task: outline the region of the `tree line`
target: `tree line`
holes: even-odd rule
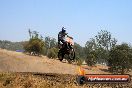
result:
[[[131,45],[126,43],[118,44],[117,43],[117,39],[113,38],[111,33],[106,30],[101,30],[92,38],[89,39],[86,43],[84,47],[80,46],[79,44],[75,42],[74,49],[75,47],[76,57],[77,58],[75,58],[78,65],[81,65],[84,60],[89,66],[93,66],[97,64],[101,64],[106,65],[110,68],[108,70],[113,73],[118,73],[123,74],[128,72],[131,71],[132,67],[132,49]],[[12,50],[25,50],[26,53],[37,56],[44,55],[50,58],[57,58],[58,50],[57,40],[48,36],[46,37],[45,38],[36,31],[31,31],[29,28],[29,41],[17,42],[4,41],[0,41],[0,48]]]
[[[0,40],[0,47],[1,49],[5,49],[14,51],[19,50],[24,50],[23,47],[23,45],[24,41],[20,42],[13,42],[5,40]]]
[[[95,37],[90,39],[90,40],[86,42],[85,47],[85,53],[86,57],[85,60],[87,64],[91,66],[97,64],[97,63],[102,64],[104,64],[108,66],[109,68],[108,70],[113,73],[118,74],[116,73],[122,74],[126,73],[130,71],[131,71],[132,67],[132,46],[126,43],[118,44],[117,43],[117,39],[113,38],[111,34],[111,33],[106,30],[101,30]]]

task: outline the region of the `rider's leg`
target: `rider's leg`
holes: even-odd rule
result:
[[[62,44],[62,48],[64,48],[66,44],[66,43],[62,38],[61,42],[64,44]]]
[[[64,44],[62,44],[62,48],[65,48],[70,49],[69,46],[67,42],[63,40],[60,41]]]

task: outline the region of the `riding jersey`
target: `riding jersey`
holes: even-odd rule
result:
[[[67,33],[63,33],[61,30],[58,35],[58,41],[61,41],[62,43],[65,42],[65,35],[67,35]]]

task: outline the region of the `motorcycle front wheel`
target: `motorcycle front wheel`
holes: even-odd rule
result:
[[[68,56],[69,57],[68,62],[70,63],[75,60],[75,50],[73,49],[71,49]]]

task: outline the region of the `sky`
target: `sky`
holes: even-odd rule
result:
[[[79,43],[80,45],[84,46],[86,42],[87,41],[91,38],[92,38],[101,30],[106,30],[110,32],[111,32],[112,36],[118,40],[118,43],[126,42],[127,43],[132,43],[132,0],[0,0],[0,40],[20,41],[24,41],[29,39],[28,31],[29,27],[32,31],[38,31],[43,37],[48,36],[53,37],[57,39],[57,35],[63,26],[66,27],[66,31],[67,31],[69,35],[73,37],[75,42]]]

